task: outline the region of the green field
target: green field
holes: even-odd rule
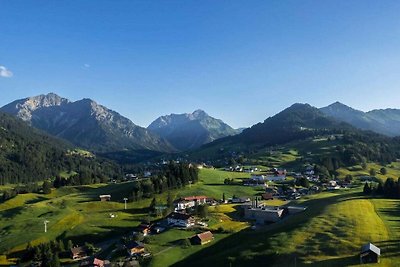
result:
[[[248,222],[238,220],[236,205],[223,205],[209,208],[209,227],[214,230],[223,228],[227,233],[217,233],[213,242],[205,246],[180,247],[178,240],[194,235],[194,231],[171,230],[153,237],[148,249],[155,255],[150,266],[185,266],[189,264],[195,266],[265,266],[266,262],[273,266],[293,266],[295,262],[299,266],[341,266],[356,265],[358,261],[357,255],[362,244],[371,241],[382,249],[382,266],[395,266],[400,260],[400,200],[367,198],[362,195],[360,187],[352,190],[340,190],[333,193],[326,192],[299,199],[298,204],[309,207],[305,212],[288,218],[278,223],[250,230]],[[129,195],[132,190],[132,182],[118,184],[102,184],[89,186],[69,187],[53,190],[50,195],[32,194],[24,194],[0,204],[0,252],[12,257],[0,256],[0,264],[11,264],[13,255],[18,257],[18,251],[25,249],[28,242],[36,244],[58,238],[70,239],[79,244],[82,240],[94,243],[110,239],[114,239],[131,230],[143,219],[148,217],[147,209],[152,199],[147,199],[128,204],[128,209],[124,210],[123,198]],[[196,195],[206,195],[220,200],[224,192],[226,197],[239,196],[251,196],[262,192],[262,188],[223,184],[225,178],[230,178],[238,181],[250,175],[211,169],[201,169],[198,183],[172,192],[173,197]],[[387,167],[389,175],[397,176],[400,164],[394,163]],[[351,174],[355,176],[360,172],[366,172],[357,168],[342,169],[342,175]],[[99,194],[112,194],[112,202],[100,202],[98,198]],[[166,203],[167,193],[155,196],[159,202]],[[48,233],[44,233],[43,223],[45,219],[50,221]],[[282,205],[286,202],[274,200],[269,205]],[[109,213],[117,214],[117,218],[110,218]],[[372,164],[369,167],[380,167]]]
[[[150,205],[151,198],[128,204],[128,209],[124,210],[123,198],[129,196],[132,191],[133,184],[128,182],[120,184],[104,184],[75,187],[66,187],[54,190],[49,195],[35,194],[22,194],[12,199],[0,204],[0,253],[11,255],[26,248],[28,242],[34,245],[61,237],[66,240],[70,239],[79,245],[84,242],[97,242],[120,235],[132,229],[148,216],[146,208]],[[223,184],[224,178],[239,178],[248,177],[248,175],[214,170],[205,169],[200,172],[199,183],[171,192],[174,197],[194,195],[205,195],[221,199],[224,192],[227,198],[235,194],[239,196],[251,196],[258,192],[257,188]],[[228,228],[233,229],[241,228],[242,222],[234,222],[222,211],[218,213],[223,216]],[[99,202],[99,194],[112,194],[112,202]],[[155,196],[159,202],[166,202],[167,193]],[[195,251],[195,248],[182,252],[177,248],[171,251],[176,250],[175,254],[187,255],[188,251]],[[44,233],[44,220],[49,220],[48,233]],[[172,238],[179,239],[181,234],[178,230],[173,233]],[[6,260],[2,256],[0,264],[7,264]],[[117,218],[110,218],[110,213],[116,214]],[[182,257],[173,258],[171,264]],[[225,226],[221,222],[219,226]],[[162,240],[157,244],[162,244]]]
[[[361,245],[370,241],[382,249],[381,266],[398,266],[400,259],[400,200],[382,199],[373,199],[365,198],[358,190],[344,190],[334,193],[321,193],[301,200],[297,203],[308,207],[305,212],[286,219],[278,223],[263,227],[255,231],[245,230],[233,235],[214,245],[187,258],[175,266],[184,266],[191,262],[193,266],[205,266],[212,261],[217,266],[296,266],[353,266],[359,263],[358,255]],[[230,250],[224,250],[228,245]]]

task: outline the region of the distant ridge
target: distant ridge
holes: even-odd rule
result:
[[[11,114],[25,121],[34,127],[45,131],[55,136],[65,139],[78,146],[96,151],[103,152],[126,150],[150,150],[166,152],[170,152],[175,150],[167,141],[146,129],[136,125],[130,120],[90,99],[83,99],[78,101],[72,102],[53,93],[25,98],[13,102],[2,107],[1,111]]]
[[[320,109],[323,113],[336,119],[341,121],[346,122],[358,128],[365,130],[369,130],[378,133],[393,137],[396,136],[400,136],[400,109],[385,109],[373,110],[368,112],[364,112],[359,110],[354,109],[346,105],[339,102],[336,102],[328,106]]]
[[[214,118],[208,115],[205,111],[198,109],[192,113],[176,114],[172,114],[160,117],[151,123],[148,127],[148,129],[167,139],[173,146],[180,150],[185,150],[197,148],[204,144],[208,143],[220,138],[237,134],[241,131],[240,130],[236,130],[231,127],[219,119]]]

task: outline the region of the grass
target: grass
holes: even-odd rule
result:
[[[368,242],[372,242],[382,248],[382,266],[395,266],[400,260],[400,226],[400,200],[364,198],[359,188],[354,190],[343,190],[333,193],[326,192],[310,196],[304,199],[299,200],[298,204],[309,207],[305,212],[286,219],[278,223],[263,227],[255,232],[245,229],[234,234],[208,248],[190,256],[174,266],[185,266],[190,262],[192,266],[206,266],[212,263],[217,266],[266,266],[294,266],[295,262],[300,266],[353,266],[359,263],[358,255],[361,245]],[[227,246],[230,250],[224,250]]]
[[[147,209],[152,199],[146,199],[132,203],[128,203],[128,209],[124,210],[123,198],[128,196],[132,193],[133,183],[128,183],[118,184],[99,184],[87,186],[71,187],[66,187],[54,190],[49,195],[35,194],[22,194],[12,199],[0,204],[0,254],[13,254],[26,248],[28,241],[33,245],[59,238],[70,239],[79,244],[86,242],[98,242],[110,237],[124,233],[131,230],[143,219],[148,217]],[[171,192],[174,197],[194,195],[205,195],[220,199],[225,192],[227,198],[233,195],[242,196],[251,196],[259,192],[260,188],[247,187],[236,185],[224,185],[223,181],[227,178],[237,179],[249,177],[249,174],[227,172],[218,170],[205,169],[200,171],[200,181],[196,184]],[[247,224],[234,221],[222,211],[220,215],[223,219],[223,226],[227,229],[241,229]],[[101,194],[111,194],[112,202],[100,202],[98,196]],[[166,204],[167,193],[155,196],[158,201]],[[48,232],[44,233],[43,220],[49,220]],[[180,235],[174,235],[175,230],[165,236],[173,235],[170,239],[178,239]],[[117,218],[110,218],[110,213],[116,214]],[[171,253],[179,254],[179,248],[176,252],[172,249]],[[181,259],[177,256],[176,260]]]
[[[209,265],[222,266],[256,266],[268,264],[278,266],[291,266],[296,260],[298,266],[346,266],[358,263],[357,255],[362,244],[371,241],[382,248],[382,266],[393,266],[400,261],[400,200],[366,198],[360,194],[361,188],[316,194],[297,200],[298,204],[309,207],[305,212],[288,218],[278,223],[263,227],[254,231],[249,229],[249,224],[239,219],[237,205],[223,205],[209,208],[209,226],[212,230],[225,229],[227,233],[217,233],[213,242],[204,246],[192,246],[188,248],[181,248],[176,241],[195,235],[194,231],[171,230],[156,236],[148,247],[155,256],[150,266],[205,266]],[[0,204],[0,254],[10,254],[23,250],[29,241],[33,245],[61,237],[67,240],[97,242],[120,235],[131,230],[144,218],[148,216],[146,208],[150,205],[151,198],[128,204],[128,210],[124,210],[123,198],[132,192],[132,182],[119,184],[103,184],[75,187],[67,187],[54,190],[49,195],[33,194],[24,194]],[[261,192],[262,188],[222,184],[227,177],[238,181],[251,175],[212,169],[201,169],[198,184],[171,191],[174,197],[194,195],[206,195],[220,200],[224,192],[227,198],[233,196],[251,196]],[[364,171],[356,166],[352,168],[339,170],[341,174],[364,175]],[[400,170],[400,163],[394,163],[386,167],[389,175],[396,175]],[[112,202],[100,202],[97,197],[101,194],[112,194]],[[279,200],[265,201],[266,205],[282,205],[287,203]],[[48,233],[43,233],[43,219],[50,220]],[[3,255],[0,259],[0,264],[13,264],[13,259],[8,259]],[[155,196],[159,202],[166,203],[167,193]],[[369,164],[367,169],[372,167],[380,170],[379,165]],[[117,214],[116,218],[110,218],[109,213]]]

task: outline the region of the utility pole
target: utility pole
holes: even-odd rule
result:
[[[123,201],[124,199],[124,208],[126,211],[127,207],[127,202],[128,198],[124,198]]]
[[[44,220],[44,232],[47,233],[47,224],[50,222],[48,220]]]

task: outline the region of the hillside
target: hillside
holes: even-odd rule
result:
[[[382,134],[389,136],[400,136],[400,110],[396,109],[388,109],[374,110],[367,112],[360,111],[352,108],[339,102],[336,102],[328,106],[320,109],[325,115],[332,117],[336,119],[350,124],[358,128],[365,130],[370,130]]]
[[[96,151],[105,152],[127,150],[151,150],[167,152],[174,150],[168,142],[156,135],[141,127],[134,124],[133,122],[114,111],[110,110],[90,99],[84,99],[73,102],[51,93],[46,95],[41,95],[33,97],[17,100],[1,108],[2,111],[9,113],[27,122],[34,127],[43,130],[52,135],[65,139],[78,146]]]
[[[27,125],[21,120],[17,119],[10,115],[0,112],[0,184],[13,183],[25,183],[37,181],[41,181],[47,178],[53,177],[63,171],[88,170],[97,168],[96,173],[104,175],[112,174],[117,167],[109,163],[90,157],[71,152],[74,148],[72,145],[48,135]],[[89,173],[94,173],[90,170]]]
[[[172,114],[160,117],[151,123],[147,128],[165,138],[175,147],[180,150],[186,150],[196,148],[220,138],[237,134],[239,131],[234,129],[222,121],[223,120],[216,119],[210,116],[205,112],[201,110],[197,110],[192,113],[180,114]]]
[[[228,161],[237,160],[244,157],[249,157],[257,159],[257,155],[262,155],[269,151],[272,151],[282,146],[294,148],[302,147],[303,154],[314,151],[321,151],[322,157],[334,158],[336,162],[345,165],[358,163],[368,160],[380,162],[388,162],[396,160],[399,156],[398,150],[400,146],[399,138],[392,138],[372,132],[360,130],[346,123],[338,121],[323,114],[320,110],[307,104],[295,104],[276,115],[267,119],[262,123],[257,124],[245,130],[241,134],[230,137],[226,137],[205,145],[189,154],[189,158],[193,158],[203,161],[211,161],[215,164],[227,164]],[[321,161],[323,158],[317,156],[316,161]],[[325,142],[319,142],[314,140],[328,140]]]
[[[241,134],[234,138],[246,144],[256,144],[271,145],[282,144],[293,140],[307,138],[305,137],[314,136],[321,133],[335,132],[351,128],[351,126],[341,123],[325,115],[316,108],[309,105],[296,103],[272,117],[266,119],[263,123],[259,123],[249,128],[244,130]]]

